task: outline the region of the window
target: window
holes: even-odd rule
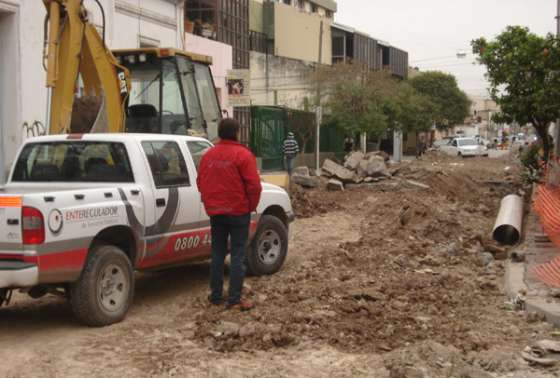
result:
[[[142,145],[147,157],[154,180],[155,184],[157,188],[175,186],[186,186],[190,185],[188,173],[184,159],[177,143],[161,141],[162,142],[143,142]]]
[[[196,83],[197,87],[203,114],[206,124],[206,131],[210,139],[217,137],[218,122],[220,121],[221,117],[220,107],[217,100],[214,83],[211,74],[210,67],[199,63],[194,64]]]
[[[311,4],[311,9],[312,13],[317,13],[318,11],[318,6],[315,4]]]
[[[65,142],[35,143],[26,145],[18,158],[12,180],[16,182],[135,182],[125,146],[120,143],[96,142]]]
[[[455,147],[457,147],[457,140],[453,140],[452,142],[452,146]]]
[[[210,143],[201,141],[189,141],[188,143],[187,141],[187,146],[190,152],[197,170],[200,163],[200,161],[202,157],[212,146]]]

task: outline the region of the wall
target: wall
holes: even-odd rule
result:
[[[0,184],[4,182],[5,175],[8,170],[8,166],[14,153],[20,138],[17,132],[17,129],[9,126],[18,124],[18,110],[21,104],[20,101],[19,91],[20,85],[18,72],[20,68],[20,64],[17,53],[18,49],[17,39],[18,27],[18,15],[19,9],[14,4],[10,4],[0,1],[0,51],[3,51],[0,55]]]
[[[251,97],[252,105],[279,105],[297,109],[301,109],[303,104],[304,98],[310,95],[307,85],[306,79],[313,66],[304,62],[287,58],[270,55],[252,51],[250,54],[251,58]],[[267,71],[269,80],[267,85]]]
[[[0,146],[4,159],[4,165],[10,165],[22,141],[27,135],[22,131],[22,123],[32,124],[35,120],[45,124],[47,96],[45,85],[46,74],[42,66],[43,40],[43,21],[46,11],[40,0],[0,0],[0,41],[2,54],[0,54],[0,90],[8,94],[2,93],[2,109],[0,109],[0,125],[4,144]],[[182,5],[176,5],[172,2],[163,0],[100,0],[106,12],[106,42],[112,48],[135,48],[140,46],[141,41],[150,42],[155,45],[183,48],[182,27]],[[101,13],[93,1],[86,2],[94,24],[101,30]]]
[[[257,32],[264,33],[263,18],[263,7],[262,0],[260,1],[254,0],[250,0],[249,5],[249,30]]]
[[[216,88],[218,88],[220,95],[219,97],[221,108],[227,110],[231,117],[233,110],[229,105],[226,81],[227,71],[232,69],[232,46],[205,38],[186,33],[185,36],[185,46],[187,51],[200,54],[211,56],[213,60],[211,68]]]
[[[267,9],[273,9],[274,15],[274,32],[275,54],[279,56],[311,62],[318,62],[319,58],[319,46],[320,24],[323,20],[322,55],[321,62],[328,65],[332,64],[331,20],[325,17],[321,17],[317,14],[311,14],[303,12],[292,6],[279,3],[275,3],[273,7]]]

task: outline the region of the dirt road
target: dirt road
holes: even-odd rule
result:
[[[404,164],[395,179],[338,193],[294,190],[294,200],[300,217],[293,226],[289,257],[283,270],[275,276],[247,279],[246,293],[258,304],[254,311],[242,314],[223,311],[206,305],[208,265],[202,264],[162,273],[139,276],[135,303],[125,322],[101,329],[84,328],[76,323],[65,301],[50,297],[35,301],[19,295],[11,306],[0,311],[0,377],[53,376],[155,376],[356,377],[553,377],[560,372],[529,367],[520,357],[520,351],[533,340],[550,337],[551,327],[541,322],[528,322],[525,313],[506,310],[502,288],[503,262],[497,260],[486,266],[481,259],[483,248],[478,240],[484,240],[491,229],[501,195],[520,189],[515,166],[504,160],[458,160],[440,157],[428,157],[423,161]]]

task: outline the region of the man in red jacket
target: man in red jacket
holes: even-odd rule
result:
[[[245,257],[245,249],[249,233],[251,213],[255,211],[259,202],[262,189],[255,158],[251,151],[238,142],[239,134],[239,123],[232,119],[224,119],[219,123],[218,132],[220,141],[203,156],[199,166],[197,182],[206,211],[211,220],[212,253],[210,286],[211,290],[210,303],[218,305],[223,303],[223,277],[224,261],[227,254],[229,236],[231,244],[231,259],[229,292],[227,307],[248,310],[254,307],[251,303],[241,298],[245,269],[244,261]]]

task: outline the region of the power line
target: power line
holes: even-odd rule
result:
[[[473,53],[465,52],[460,52],[452,56],[446,56],[429,58],[416,60],[410,61],[411,64],[414,64],[422,62],[433,61],[445,60],[452,59],[462,59],[461,55],[462,56],[474,55]]]

